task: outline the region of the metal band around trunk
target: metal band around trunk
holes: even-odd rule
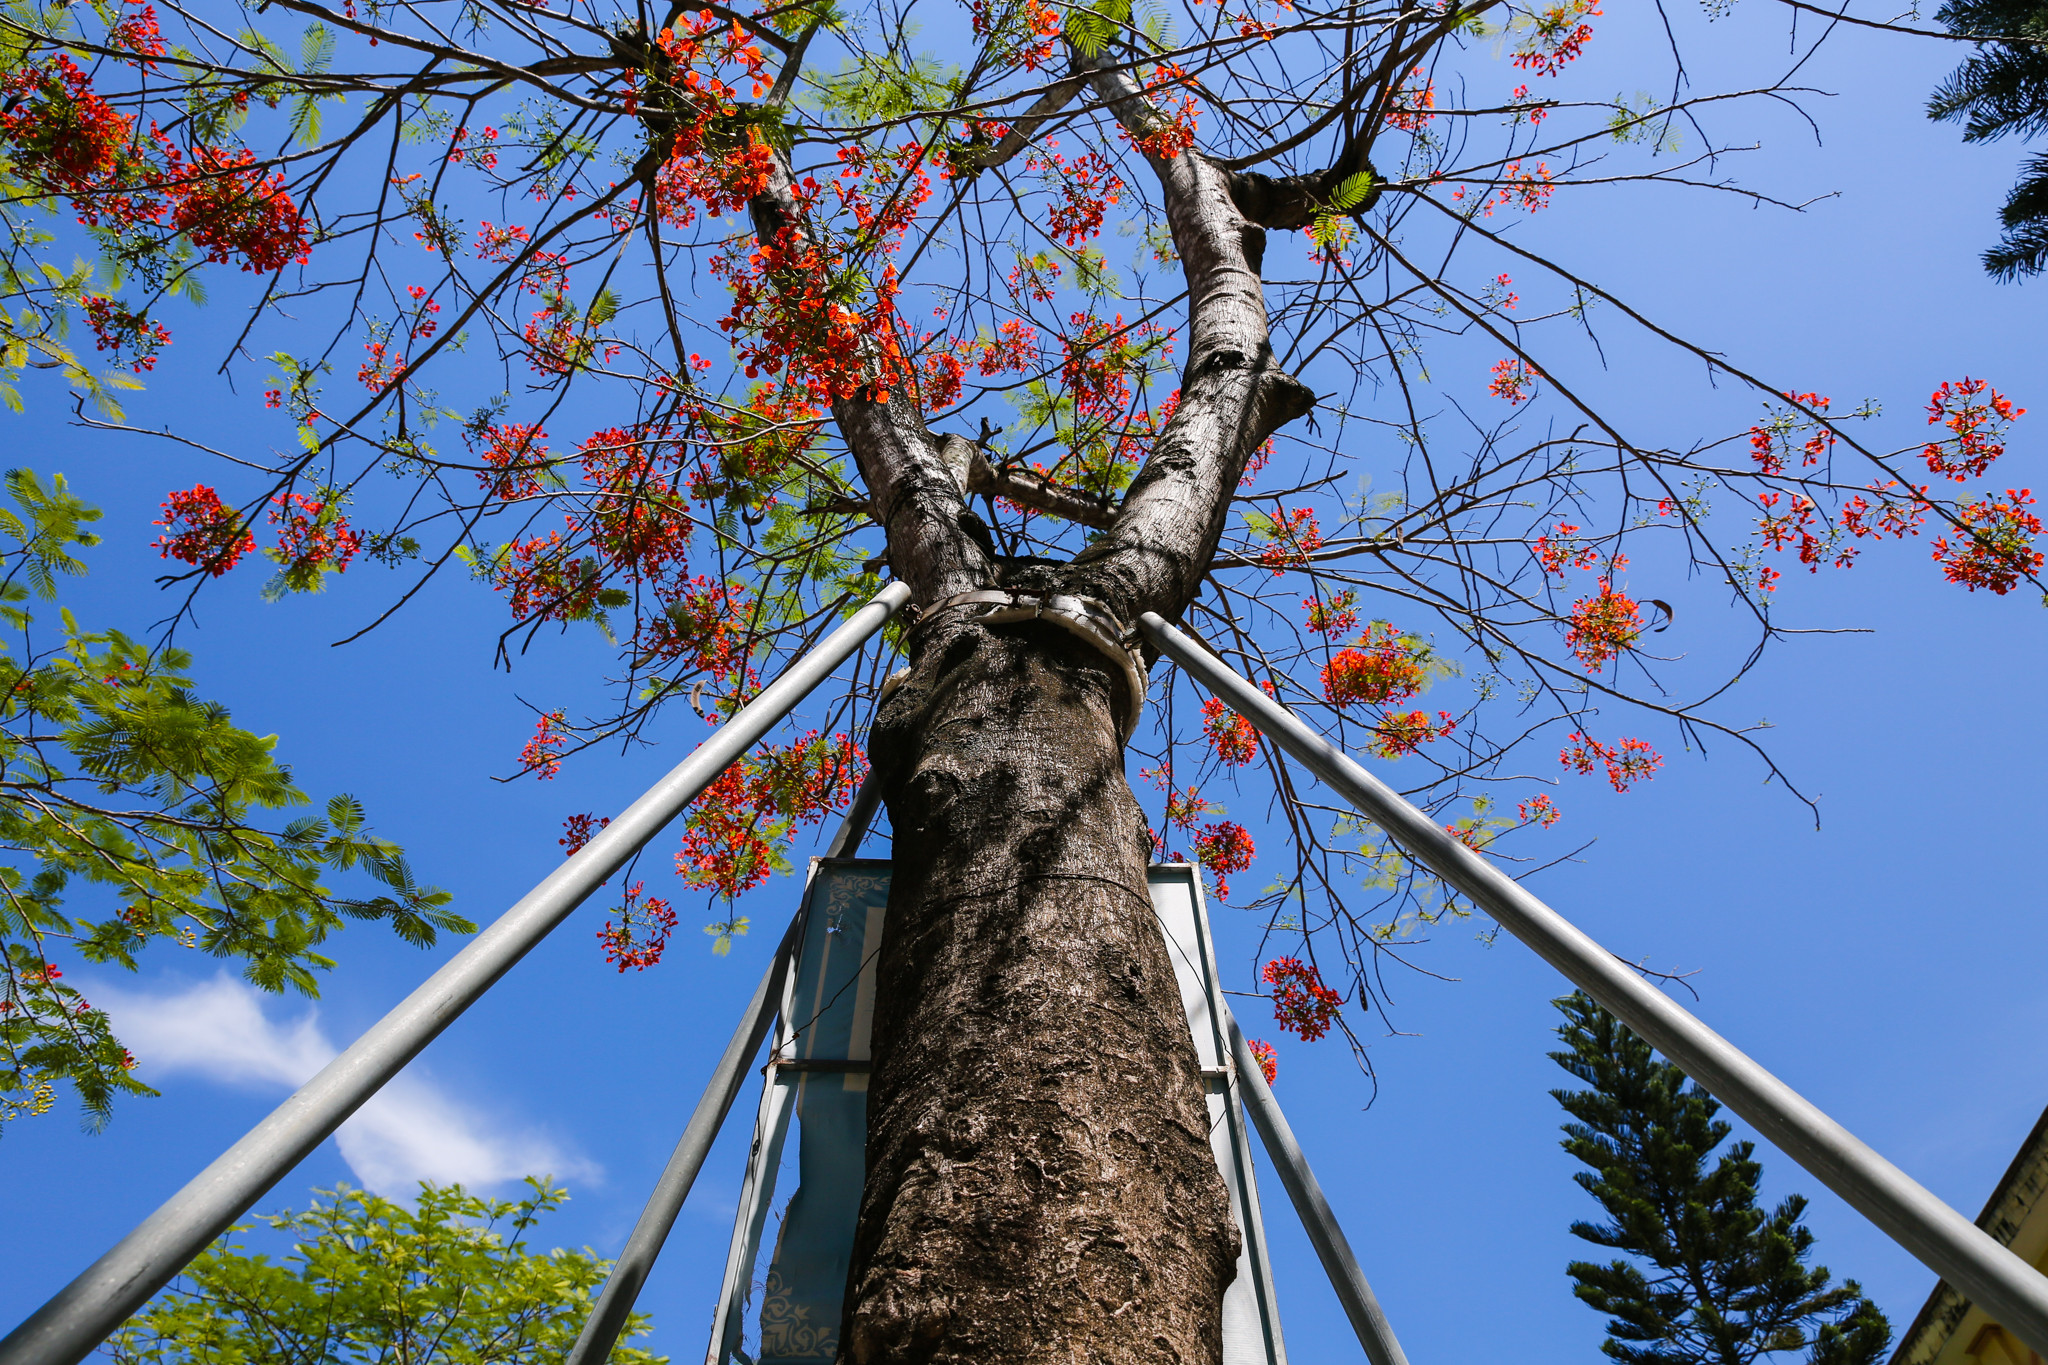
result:
[[[970,620],[981,625],[995,625],[1039,619],[1060,627],[1087,643],[1113,663],[1125,686],[1125,697],[1118,716],[1120,741],[1127,744],[1136,730],[1146,698],[1146,671],[1131,632],[1104,603],[1089,597],[1064,594],[1041,595],[1000,589],[976,589],[946,597],[919,612],[909,630],[914,636],[942,611],[971,610]]]

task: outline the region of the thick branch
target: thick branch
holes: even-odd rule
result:
[[[1232,495],[1249,458],[1278,428],[1311,410],[1313,392],[1279,366],[1272,353],[1260,273],[1265,233],[1236,205],[1230,173],[1196,149],[1169,158],[1147,155],[1161,185],[1168,221],[1188,284],[1190,326],[1180,399],[1106,535],[1075,560],[1069,576],[1076,589],[1104,601],[1127,621],[1150,609],[1175,619],[1197,591],[1221,536]],[[1076,56],[1076,69],[1090,70],[1095,91],[1135,140],[1155,135],[1167,122],[1130,77]]]
[[[1063,79],[1049,87],[1033,105],[1012,124],[1008,132],[990,149],[976,156],[970,164],[976,173],[1003,164],[1014,157],[1028,145],[1045,123],[1063,110],[1078,94],[1084,82],[1078,74]]]
[[[1277,177],[1250,170],[1228,172],[1229,192],[1239,211],[1252,222],[1272,230],[1293,230],[1308,227],[1323,213],[1328,213],[1342,183],[1361,171],[1372,178],[1363,199],[1341,210],[1348,215],[1361,215],[1371,208],[1380,194],[1380,179],[1365,152],[1366,142],[1361,137],[1350,144],[1334,165],[1322,171]]]
[[[1058,482],[1029,469],[993,466],[978,450],[969,468],[968,493],[1001,497],[1022,506],[1094,528],[1106,528],[1113,523],[1115,512],[1104,500]]]
[[[1032,470],[994,466],[975,448],[967,462],[967,494],[1000,497],[1024,507],[1097,529],[1109,527],[1114,519],[1114,509],[1104,500],[1058,482]],[[806,516],[841,515],[872,516],[869,499],[844,495],[803,509]],[[961,437],[945,437],[947,451],[952,451],[956,442],[969,445]]]

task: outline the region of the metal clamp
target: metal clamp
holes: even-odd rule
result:
[[[1127,693],[1118,720],[1121,742],[1128,744],[1141,717],[1147,691],[1146,672],[1135,634],[1105,604],[1093,598],[1067,594],[1042,595],[1001,589],[976,589],[951,595],[923,609],[907,629],[913,635],[923,630],[941,611],[981,608],[970,618],[975,624],[992,625],[1039,619],[1061,627],[1090,645],[1115,665]]]

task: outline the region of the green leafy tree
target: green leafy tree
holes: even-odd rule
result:
[[[1947,0],[1935,16],[1954,33],[2008,41],[1988,41],[1938,88],[1929,103],[1930,118],[1963,123],[1966,142],[1993,141],[2013,132],[2026,139],[2048,130],[2048,34],[2048,5],[2039,0]],[[1982,256],[1987,272],[2009,281],[2048,268],[2048,155],[2037,155],[2028,160],[2000,213],[2002,240]]]
[[[317,994],[315,972],[334,964],[317,949],[348,918],[382,920],[410,944],[431,945],[439,931],[471,932],[474,926],[447,910],[449,893],[417,884],[399,846],[369,834],[362,806],[348,795],[274,829],[255,823],[257,813],[311,804],[273,752],[277,740],[236,727],[224,706],[193,695],[184,650],[150,648],[116,631],[86,632],[66,608],[52,630],[23,604],[56,601],[59,578],[86,571],[74,553],[99,541],[86,527],[101,515],[70,492],[59,474],[46,489],[31,471],[12,470],[1,480],[13,506],[0,505],[0,952],[0,1120],[49,1110],[62,1083],[76,1090],[90,1126],[105,1122],[115,1095],[155,1093],[129,1074],[134,1061],[110,1030],[108,1018],[63,978],[70,959],[135,970],[139,951],[163,939],[242,964],[244,977],[262,989]],[[364,872],[382,891],[366,898],[337,895],[321,882],[326,871]],[[66,898],[89,887],[94,917],[79,917]]]
[[[1768,1355],[1805,1350],[1810,1365],[1869,1365],[1881,1359],[1891,1335],[1889,1321],[1852,1280],[1831,1287],[1827,1268],[1808,1265],[1814,1235],[1800,1222],[1807,1201],[1792,1194],[1767,1213],[1756,1202],[1761,1169],[1749,1141],[1734,1142],[1708,1169],[1707,1161],[1731,1133],[1717,1102],[1622,1023],[1581,992],[1556,1002],[1567,1021],[1557,1030],[1566,1050],[1549,1054],[1589,1088],[1552,1092],[1574,1121],[1563,1125],[1566,1151],[1590,1168],[1573,1177],[1608,1213],[1606,1223],[1575,1222],[1574,1235],[1637,1259],[1570,1264],[1575,1296],[1611,1318],[1602,1352],[1629,1365],[1746,1365]]]
[[[417,1365],[553,1365],[571,1347],[610,1264],[586,1250],[535,1252],[525,1239],[541,1217],[567,1201],[567,1192],[544,1179],[529,1179],[530,1194],[516,1201],[497,1201],[422,1182],[416,1210],[348,1186],[316,1193],[315,1202],[303,1214],[286,1211],[260,1220],[293,1238],[291,1254],[281,1262],[236,1246],[234,1228],[110,1340],[114,1365],[322,1365],[372,1361]],[[668,1359],[621,1343],[610,1354],[611,1365],[660,1365]],[[650,1318],[636,1312],[620,1336],[622,1342],[648,1333]]]

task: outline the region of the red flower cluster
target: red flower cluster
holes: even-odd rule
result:
[[[1202,704],[1203,730],[1218,758],[1228,766],[1235,767],[1251,761],[1257,750],[1257,731],[1249,720],[1229,708],[1219,699],[1211,697]]]
[[[1191,789],[1184,791],[1169,791],[1165,809],[1165,816],[1170,826],[1186,831],[1193,829],[1201,816],[1216,812],[1217,808],[1199,795],[1198,791]]]
[[[1132,140],[1147,156],[1171,161],[1194,144],[1200,110],[1190,96],[1176,93],[1161,94],[1169,88],[1194,89],[1195,81],[1184,69],[1171,61],[1161,61],[1146,79],[1145,88],[1168,120],[1152,133]]]
[[[1426,82],[1418,89],[1405,82],[1393,92],[1389,107],[1384,116],[1386,122],[1395,128],[1408,133],[1418,132],[1434,119],[1435,95],[1433,82]],[[1408,81],[1424,78],[1424,69],[1419,66],[1410,71]]]
[[[864,754],[845,733],[826,739],[814,730],[783,749],[769,744],[731,766],[691,805],[674,867],[689,887],[711,890],[728,902],[763,882],[786,863],[780,850],[793,841],[799,825],[814,824],[847,804],[867,768]]]
[[[364,343],[369,356],[359,368],[357,379],[365,388],[375,392],[384,390],[402,378],[407,368],[407,362],[403,357],[393,353],[391,343],[384,341]]]
[[[113,352],[118,362],[123,350],[131,353],[131,371],[139,373],[155,369],[157,352],[171,341],[171,335],[162,324],[127,309],[125,305],[102,296],[85,296],[81,301],[88,325],[94,334],[96,350]]]
[[[1513,122],[1520,122],[1525,119],[1533,126],[1538,125],[1544,120],[1548,111],[1542,104],[1528,105],[1529,87],[1524,84],[1516,87],[1510,98],[1519,111],[1511,117]]]
[[[1280,1029],[1297,1034],[1304,1041],[1316,1041],[1325,1035],[1343,1003],[1342,996],[1322,983],[1317,967],[1291,957],[1280,957],[1267,962],[1262,973],[1264,981],[1275,988],[1273,992],[1275,1019]]]
[[[1487,210],[1489,217],[1494,206],[1505,206],[1516,203],[1527,212],[1534,213],[1549,207],[1555,187],[1546,162],[1540,162],[1531,170],[1525,170],[1518,160],[1507,164],[1502,169],[1503,184],[1496,192],[1494,200]]]
[[[200,145],[186,153],[153,124],[146,136],[138,136],[134,121],[94,91],[89,74],[60,54],[44,65],[20,67],[0,79],[0,139],[16,176],[38,193],[70,197],[81,223],[125,231],[169,222],[217,263],[241,258],[244,269],[266,272],[309,259],[310,235],[306,221],[285,190],[282,174],[266,178],[256,170],[254,153]],[[114,25],[110,43],[150,57],[162,53],[153,11],[146,8]]]
[[[482,128],[477,143],[468,145],[471,131],[464,126],[456,128],[450,137],[451,149],[446,158],[449,163],[457,165],[469,164],[486,171],[495,169],[498,163],[498,156],[494,145],[499,136],[498,128],[487,126]]]
[[[1307,627],[1311,632],[1328,636],[1348,634],[1359,623],[1356,610],[1357,594],[1354,590],[1346,589],[1325,599],[1315,598],[1303,599],[1303,606],[1308,610]]]
[[[519,761],[523,770],[534,773],[538,780],[552,780],[560,771],[559,749],[566,739],[559,729],[565,722],[565,713],[559,710],[540,716],[535,733],[522,748]]]
[[[1059,196],[1050,214],[1047,233],[1071,249],[1099,235],[1108,207],[1120,203],[1124,184],[1104,157],[1093,151],[1067,162],[1056,149],[1049,147],[1035,154],[1027,164],[1033,169],[1044,169],[1054,174]]]
[[[749,608],[743,590],[735,584],[717,583],[701,576],[694,576],[661,615],[644,625],[637,642],[655,657],[668,660],[686,658],[692,667],[722,684],[735,683],[751,688],[756,675],[748,663],[751,635],[748,625]]]
[[[1605,745],[1579,732],[1572,732],[1570,745],[1560,752],[1560,762],[1582,774],[1591,774],[1596,763],[1603,765],[1612,786],[1618,792],[1625,792],[1637,781],[1646,780],[1662,765],[1663,759],[1645,740],[1624,737],[1614,746]]]
[[[141,165],[129,145],[134,123],[94,91],[90,76],[67,57],[60,55],[47,65],[21,67],[0,79],[0,141],[7,146],[13,173],[28,185],[45,193],[79,195],[102,192],[136,178]]]
[[[1266,528],[1271,544],[1260,554],[1259,563],[1278,575],[1290,568],[1306,565],[1312,553],[1324,543],[1316,517],[1308,508],[1287,509],[1276,505],[1275,513]]]
[[[1064,25],[1064,17],[1059,7],[1046,0],[1025,0],[1021,8],[1014,8],[1005,0],[972,0],[970,11],[974,36],[978,39],[988,38],[1001,28],[1003,40],[990,46],[989,57],[994,65],[1004,68],[1020,66],[1034,72],[1054,57]]]
[[[176,200],[171,223],[205,251],[208,260],[226,264],[240,256],[243,270],[264,273],[282,269],[288,263],[306,264],[310,258],[310,230],[306,220],[285,190],[282,173],[267,178],[253,168],[256,157],[246,149],[233,153],[202,146],[196,150],[190,169],[186,171],[175,148],[166,148],[173,174],[182,178],[168,188]]]
[[[1414,752],[1423,744],[1443,737],[1456,730],[1456,721],[1449,712],[1440,710],[1433,721],[1425,711],[1416,710],[1405,713],[1388,713],[1375,725],[1372,747],[1381,757],[1392,759]]]
[[[1943,424],[1952,434],[1943,441],[1926,443],[1922,453],[1931,471],[1947,475],[1956,482],[1984,474],[1992,462],[2004,453],[2004,435],[2011,422],[2026,413],[1984,382],[1967,377],[1956,383],[1945,382],[1930,396],[1927,424]]]
[[[1204,826],[1194,839],[1197,862],[1214,877],[1218,900],[1228,901],[1230,893],[1227,876],[1249,869],[1255,857],[1255,846],[1250,834],[1241,826],[1231,821],[1219,821]]]
[[[1336,654],[1320,673],[1324,694],[1331,703],[1340,707],[1363,703],[1376,706],[1402,701],[1419,693],[1425,685],[1424,651],[1415,647],[1387,622],[1372,622],[1356,648],[1348,648]]]
[[[1953,546],[1946,535],[1934,542],[1933,558],[1942,564],[1948,581],[1966,586],[1972,593],[1981,586],[2000,596],[2012,590],[2022,577],[2038,577],[2044,565],[2044,554],[2033,547],[2033,537],[2041,533],[2044,525],[2038,516],[2025,510],[2036,501],[2028,489],[2008,489],[2003,500],[1987,497],[1979,501],[1964,501],[1957,510],[1968,539],[1959,534]]]
[[[1519,818],[1524,825],[1537,824],[1547,829],[1553,826],[1561,817],[1561,812],[1547,794],[1540,794],[1519,804],[1517,809]]]
[[[976,367],[982,376],[990,377],[1004,373],[1030,373],[1042,365],[1042,353],[1038,332],[1022,320],[1012,319],[1000,324],[995,340],[981,343]]]
[[[1533,396],[1534,384],[1543,377],[1538,369],[1524,360],[1509,358],[1496,362],[1491,369],[1492,378],[1488,387],[1489,393],[1517,406]]]
[[[315,570],[330,566],[337,572],[344,572],[361,546],[362,535],[350,527],[346,518],[331,510],[327,502],[288,492],[272,498],[268,520],[281,528],[275,555],[291,571]]]
[[[614,964],[622,975],[629,968],[641,970],[660,962],[676,922],[676,914],[667,901],[658,897],[641,898],[644,883],[636,882],[625,891],[622,904],[614,911],[620,917],[616,926],[609,918],[597,935],[608,963]]]
[[[1576,545],[1575,538],[1581,529],[1578,525],[1559,522],[1553,531],[1537,538],[1531,545],[1532,552],[1548,573],[1562,577],[1566,566],[1583,570],[1592,569],[1599,561],[1598,552],[1592,546]],[[1555,543],[1549,538],[1553,534],[1559,538]]]
[[[609,825],[611,817],[598,817],[588,812],[567,816],[563,822],[564,836],[557,841],[565,850],[565,857],[572,856],[583,848],[601,830]]]
[[[1801,467],[1813,467],[1832,452],[1836,437],[1832,428],[1796,409],[1787,409],[1773,414],[1766,424],[1750,428],[1751,456],[1761,474],[1775,476],[1785,473],[1785,454],[1792,440],[1802,429],[1809,432],[1801,446]],[[1787,393],[1783,397],[1825,418],[1831,399],[1816,393]]]
[[[1247,1040],[1248,1050],[1256,1061],[1266,1082],[1270,1086],[1277,1082],[1277,1055],[1272,1045],[1261,1040]]]
[[[480,457],[487,468],[478,471],[479,484],[490,498],[505,501],[536,496],[543,490],[542,472],[549,468],[548,447],[541,443],[547,435],[540,426],[523,424],[486,424],[480,436],[485,445]]]
[[[1073,331],[1063,341],[1062,382],[1075,403],[1077,417],[1104,423],[1121,419],[1132,404],[1130,375],[1146,343],[1154,333],[1150,326],[1127,327],[1120,312],[1111,322],[1086,313],[1075,312],[1068,320]]]
[[[1599,579],[1596,593],[1576,601],[1566,621],[1566,644],[1589,672],[1597,672],[1634,645],[1646,627],[1636,600],[1612,588],[1608,578]]]
[[[1534,71],[1538,76],[1559,74],[1563,67],[1580,56],[1593,31],[1583,20],[1603,15],[1594,5],[1594,0],[1560,0],[1535,16],[1532,34],[1512,59],[1517,68]]]
[[[1845,502],[1841,516],[1841,525],[1858,538],[1876,535],[1890,535],[1901,539],[1910,534],[1917,535],[1932,507],[1926,499],[1927,486],[1912,489],[1904,496],[1895,495],[1890,491],[1900,486],[1894,480],[1881,484],[1871,484],[1868,490],[1879,498],[1875,508],[1861,493]],[[1851,549],[1838,554],[1838,563],[1845,568],[1857,552]]]
[[[143,4],[136,7],[136,11],[109,26],[108,47],[146,58],[161,57],[167,50],[159,29],[158,20],[153,6]],[[137,64],[147,70],[154,64],[146,60]],[[123,0],[123,4],[134,4],[134,0]]]
[[[167,533],[152,544],[163,558],[174,558],[191,565],[206,568],[210,576],[219,577],[231,569],[255,546],[254,536],[243,526],[235,512],[224,505],[213,488],[202,484],[187,490],[170,492],[162,505],[163,516],[151,524],[167,528]]]
[[[860,397],[886,403],[893,389],[910,381],[911,373],[901,345],[894,303],[900,289],[893,262],[870,272],[873,305],[864,314],[842,302],[849,265],[837,249],[790,224],[743,254],[738,245],[712,259],[711,269],[733,288],[734,304],[719,326],[731,336],[747,377],[780,377],[790,396],[819,407]],[[872,157],[858,148],[841,149],[844,169],[831,187],[856,224],[855,244],[882,256],[891,253],[931,192],[923,147],[909,143],[889,157]],[[824,191],[808,176],[792,188],[802,211],[808,213]]]

